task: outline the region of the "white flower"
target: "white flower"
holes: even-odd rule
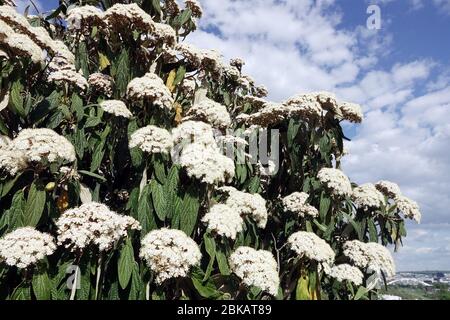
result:
[[[143,151],[150,154],[159,153],[169,153],[171,148],[173,147],[173,140],[171,134],[167,130],[151,125],[139,129],[132,134],[129,144],[129,148],[139,147]]]
[[[421,215],[420,208],[417,202],[414,201],[404,196],[398,196],[395,200],[395,202],[398,208],[404,215],[407,218],[415,220],[419,224],[421,220]]]
[[[33,163],[39,163],[44,166],[57,162],[68,163],[75,161],[76,157],[74,147],[69,141],[52,130],[43,128],[41,129],[25,129],[19,132],[18,136],[14,139],[6,146],[2,148],[2,152],[0,156],[0,169],[7,171],[10,175],[14,175],[18,172],[23,170],[29,165]]]
[[[264,250],[258,250],[248,247],[241,246],[232,253],[229,259],[230,268],[243,282],[246,286],[253,286],[257,287],[273,296],[277,295],[280,283],[277,263],[272,253]]]
[[[36,264],[41,260],[50,255],[55,251],[56,247],[53,237],[49,234],[40,232],[30,227],[23,227],[15,230],[7,234],[0,239],[0,262],[4,262],[10,266],[15,266],[22,269]]]
[[[154,29],[153,35],[157,41],[163,42],[169,46],[171,46],[175,45],[176,41],[176,33],[174,29],[169,25],[164,23],[154,23],[155,31]]]
[[[92,87],[99,92],[104,94],[108,97],[111,97],[113,93],[113,83],[114,81],[112,77],[108,75],[100,73],[97,72],[90,75],[88,79],[88,85]]]
[[[332,194],[336,196],[348,196],[352,194],[352,189],[351,184],[347,176],[340,170],[332,168],[323,168],[318,173],[317,177],[322,183],[326,185],[327,188],[331,190]]]
[[[33,42],[29,36],[22,34],[15,33],[7,37],[2,41],[9,49],[14,55],[27,57],[31,59],[32,63],[39,64],[44,63],[45,55],[42,49],[34,42]]]
[[[224,204],[217,204],[212,206],[202,219],[202,222],[206,223],[208,229],[221,236],[226,237],[232,239],[236,239],[237,234],[241,232],[243,229],[244,222],[238,211]]]
[[[219,149],[216,147],[206,147],[202,144],[198,143],[193,143],[184,147],[180,157],[179,162],[183,168],[185,168],[188,175],[201,181],[208,184],[217,184],[229,181],[234,177],[235,171],[235,166],[233,160],[221,154]]]
[[[88,83],[82,74],[81,70],[77,72],[74,65],[70,63],[64,58],[54,58],[49,65],[49,70],[51,71],[49,75],[47,80],[50,82],[54,82],[58,83],[61,82],[73,85],[79,88],[84,92],[88,87]]]
[[[309,197],[308,193],[301,192],[295,192],[287,196],[282,199],[283,206],[285,211],[288,211],[296,214],[300,217],[310,216],[312,217],[316,217],[320,214],[317,209],[306,202]]]
[[[127,28],[133,27],[141,31],[152,31],[154,28],[154,23],[150,15],[148,14],[135,3],[129,4],[121,4],[119,3],[114,5],[104,12],[104,16],[105,20],[108,25],[110,29],[121,32],[129,32]]]
[[[267,96],[269,93],[267,88],[264,85],[260,85],[255,88],[255,96],[260,98],[267,97]]]
[[[348,264],[339,264],[341,265],[336,265],[332,267],[330,271],[328,273],[329,276],[335,279],[340,282],[347,281],[352,283],[358,286],[362,284],[363,280],[363,275],[361,271],[357,268]]]
[[[380,181],[375,185],[378,190],[386,196],[392,199],[394,199],[401,196],[402,194],[400,189],[398,185],[392,182],[386,181]]]
[[[149,72],[142,77],[132,79],[127,87],[127,94],[129,98],[136,99],[141,99],[143,98],[149,101],[155,105],[168,110],[172,110],[172,108],[174,101],[169,90],[165,85],[163,81],[160,77],[153,73]]]
[[[208,124],[198,121],[187,121],[182,123],[172,130],[172,136],[175,144],[180,145],[188,143],[195,143],[202,144],[206,147],[207,146],[216,146],[216,142],[214,138],[214,133],[212,127]]]
[[[231,119],[226,107],[225,106],[210,99],[206,98],[195,104],[188,110],[187,115],[187,119],[193,119],[197,120],[204,121],[210,124],[214,127],[221,128],[228,128],[231,124]]]
[[[74,69],[75,71],[75,66],[73,65],[75,62],[75,56],[63,42],[59,40],[55,40],[51,43],[51,47],[50,49],[54,57],[55,58],[59,58],[59,60],[63,60],[66,64],[72,64],[73,71]]]
[[[354,202],[358,207],[363,208],[379,208],[385,204],[385,199],[382,193],[377,190],[373,184],[367,183],[353,189],[352,198]]]
[[[100,26],[104,24],[104,14],[99,8],[89,5],[85,5],[83,6],[75,7],[67,11],[68,15],[66,19],[68,25],[68,29],[71,30],[73,29],[78,30],[82,29],[87,30],[91,30],[93,26]]]
[[[339,105],[339,108],[342,114],[343,118],[343,119],[356,123],[361,123],[364,117],[362,110],[360,105],[352,103],[346,102],[344,102]]]
[[[345,256],[349,258],[352,263],[358,267],[363,269],[367,268],[371,270],[378,271],[383,271],[388,277],[395,275],[395,264],[391,254],[388,249],[381,245],[377,243],[372,242],[368,243],[361,242],[357,240],[345,242],[343,246],[343,252]]]
[[[296,109],[297,111],[296,113],[304,117],[312,119],[320,118],[323,111],[321,105],[318,100],[316,95],[312,94],[299,94],[290,98],[284,102],[285,105],[290,106]]]
[[[70,248],[72,251],[81,250],[92,244],[96,246],[101,251],[106,251],[112,248],[116,242],[122,238],[127,236],[127,229],[141,230],[140,223],[131,217],[120,215],[112,211],[105,205],[99,203],[92,202],[81,205],[77,208],[67,210],[60,216],[56,222],[58,237],[58,244],[64,244],[66,248]]]
[[[9,25],[21,31],[22,32],[26,31],[30,26],[29,22],[28,21],[25,16],[22,15],[15,10],[13,6],[6,5],[2,5],[1,7],[0,5],[0,20],[2,20]]]
[[[251,194],[244,192],[238,190],[232,187],[222,187],[217,190],[228,194],[225,204],[235,211],[243,217],[248,216],[252,218],[256,223],[259,228],[265,228],[267,223],[268,217],[268,212],[266,208],[266,201],[261,195],[257,194]]]
[[[327,242],[319,237],[315,233],[309,232],[300,231],[291,235],[288,239],[288,243],[291,249],[299,255],[299,256],[307,258],[329,266],[333,264],[335,256],[334,252]]]
[[[128,109],[125,104],[125,103],[119,100],[105,100],[100,103],[100,107],[107,113],[114,115],[118,117],[131,118],[133,115]]]
[[[189,271],[192,267],[200,264],[201,254],[200,249],[193,239],[189,237],[183,232],[179,230],[169,229],[164,228],[157,230],[153,230],[144,237],[141,243],[140,257],[145,260],[150,268],[156,275],[156,281],[159,285],[168,279],[188,276]]]

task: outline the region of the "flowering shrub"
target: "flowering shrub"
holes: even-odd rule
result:
[[[243,72],[245,62],[237,58],[226,64],[219,52],[197,48],[186,41],[203,12],[196,0],[185,0],[182,6],[176,0],[153,1],[87,1],[91,5],[79,6],[79,1],[65,1],[48,16],[24,16],[16,12],[11,1],[2,0],[0,13],[0,299],[365,299],[375,297],[381,282],[396,271],[387,244],[400,245],[405,234],[405,217],[421,221],[418,204],[403,196],[398,186],[387,181],[357,186],[341,170],[345,138],[341,121],[362,122],[363,114],[359,105],[340,101],[332,94],[325,92],[298,94],[280,103],[266,101],[267,90]],[[271,144],[268,148],[260,147],[258,160],[250,150],[258,138]]]

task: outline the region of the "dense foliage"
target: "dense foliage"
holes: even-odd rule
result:
[[[339,169],[346,139],[341,126],[342,121],[360,122],[363,118],[358,105],[339,101],[330,93],[314,93],[295,96],[280,104],[264,101],[267,91],[242,72],[244,63],[239,58],[224,64],[219,53],[189,46],[184,39],[196,29],[196,20],[203,13],[197,1],[186,0],[182,7],[174,0],[82,1],[90,6],[78,7],[78,1],[65,0],[48,16],[23,16],[15,13],[10,1],[2,0],[0,11],[0,237],[0,299],[358,299],[375,297],[381,280],[394,272],[392,257],[383,246],[400,244],[405,234],[404,218],[421,219],[417,204],[401,195],[396,185],[388,182],[356,186]],[[219,153],[219,144],[211,140],[214,132],[217,142],[226,142],[228,158]],[[256,154],[250,150],[259,137],[261,143]]]

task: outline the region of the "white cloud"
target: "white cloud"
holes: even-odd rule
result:
[[[450,229],[447,224],[439,228],[432,223],[450,223],[450,153],[447,149],[450,144],[450,91],[448,71],[436,76],[437,70],[443,70],[431,59],[421,59],[414,61],[401,61],[387,68],[380,65],[379,60],[390,54],[395,44],[389,30],[389,23],[383,25],[383,30],[376,32],[368,31],[363,25],[352,30],[345,30],[340,27],[342,17],[339,6],[332,0],[221,0],[203,0],[205,17],[200,20],[201,29],[187,39],[202,47],[220,49],[226,58],[241,57],[246,60],[245,70],[259,82],[268,85],[273,100],[283,100],[295,93],[314,90],[333,90],[339,97],[363,104],[366,114],[366,120],[356,131],[353,141],[349,143],[350,155],[344,163],[346,172],[358,183],[386,179],[398,182],[404,194],[418,201],[422,207],[424,218],[421,227],[412,226],[411,236],[405,239],[405,246],[398,257],[399,269],[403,270],[417,266],[413,269],[450,268],[449,248],[442,245],[442,237],[450,237]],[[416,0],[410,0],[416,8],[422,4]],[[437,4],[441,1],[444,6],[444,0],[432,0]],[[425,244],[423,238],[429,236]]]

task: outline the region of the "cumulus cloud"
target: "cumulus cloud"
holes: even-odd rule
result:
[[[220,49],[226,58],[242,57],[246,62],[245,71],[270,89],[270,98],[280,101],[296,93],[315,90],[326,90],[335,91],[339,97],[363,104],[366,116],[365,122],[359,128],[347,127],[353,135],[353,140],[349,145],[350,155],[344,163],[345,169],[353,180],[359,183],[374,182],[383,179],[399,182],[404,194],[417,200],[421,205],[424,217],[422,226],[414,228],[397,258],[400,270],[411,269],[413,261],[418,261],[415,269],[450,268],[449,261],[437,255],[450,250],[441,243],[440,237],[450,237],[449,224],[450,192],[450,153],[447,149],[450,144],[450,124],[448,113],[450,106],[450,78],[448,72],[438,72],[443,68],[431,58],[397,62],[388,66],[382,62],[395,46],[388,24],[379,31],[371,31],[363,26],[357,26],[352,30],[341,28],[342,12],[338,2],[331,0],[244,0],[226,1],[202,0],[205,16],[200,21],[200,30],[187,39],[201,47]],[[411,0],[412,4],[419,8],[421,1]],[[425,244],[420,237],[430,236]],[[441,228],[436,228],[436,223],[441,223]]]

